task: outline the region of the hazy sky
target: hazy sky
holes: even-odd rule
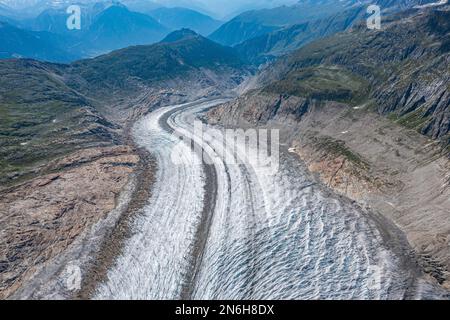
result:
[[[166,6],[175,6],[186,7],[194,9],[201,9],[220,17],[224,17],[240,12],[253,9],[268,8],[278,6],[285,4],[292,4],[298,2],[298,0],[146,0]],[[130,1],[144,1],[142,0],[127,0]]]
[[[130,0],[133,1],[143,1],[154,2],[166,6],[179,6],[188,7],[194,9],[203,9],[203,11],[207,11],[219,17],[224,17],[247,10],[262,8],[273,7],[285,4],[293,4],[299,0]],[[52,2],[60,3],[77,2],[99,2],[103,0],[0,0],[0,3],[5,3],[12,7],[26,7],[38,3],[46,3],[47,5]]]
[[[223,16],[228,15],[237,11],[243,11],[248,9],[261,8],[273,7],[285,4],[292,4],[298,2],[298,0],[197,0],[200,2],[211,11]]]

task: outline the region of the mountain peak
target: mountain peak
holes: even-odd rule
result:
[[[166,36],[161,42],[162,43],[166,43],[175,42],[183,40],[191,39],[196,38],[201,36],[192,30],[187,28],[183,28],[183,29],[178,30],[171,33]]]
[[[112,13],[110,12],[118,13],[125,12],[129,12],[128,8],[124,5],[123,4],[114,2],[103,11],[103,15],[105,12]]]

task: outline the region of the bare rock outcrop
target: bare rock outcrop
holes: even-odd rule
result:
[[[139,160],[138,155],[128,146],[117,146],[116,147],[94,148],[79,151],[49,164],[46,169],[49,173],[28,181],[22,184],[2,191],[0,195],[0,201],[2,205],[0,209],[0,298],[7,298],[25,282],[32,278],[37,269],[44,267],[49,260],[66,250],[76,238],[90,226],[106,217],[115,206],[117,197],[128,180]]]

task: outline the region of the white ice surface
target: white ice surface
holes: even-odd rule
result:
[[[218,183],[218,197],[200,269],[194,285],[193,298],[202,299],[371,299],[402,298],[407,279],[398,266],[394,255],[383,247],[381,237],[371,221],[356,207],[315,184],[303,166],[289,152],[281,153],[280,169],[274,173],[266,167],[253,166],[243,155],[239,165],[231,165],[224,161],[224,155],[216,140],[205,143],[198,137],[192,136],[214,160]],[[178,298],[191,261],[191,252],[203,205],[204,172],[198,157],[191,149],[164,131],[158,124],[160,117],[177,105],[157,110],[144,118],[135,126],[134,135],[140,145],[145,147],[156,157],[158,168],[151,198],[132,226],[133,235],[126,243],[123,253],[109,272],[107,281],[98,288],[96,298],[147,299],[165,299]],[[193,135],[193,122],[197,113],[217,102],[210,102],[183,109],[170,117],[168,123],[185,135]],[[184,165],[175,165],[171,159],[175,145],[186,161]],[[245,145],[238,147],[238,158],[242,155]]]

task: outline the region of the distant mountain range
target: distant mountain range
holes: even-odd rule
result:
[[[242,59],[256,64],[260,64],[292,51],[316,39],[348,29],[357,21],[363,17],[368,1],[346,0],[342,1],[330,0],[302,0],[293,5],[247,11],[224,23],[192,9],[177,7],[170,8],[162,7],[157,3],[140,0],[123,0],[132,10],[119,2],[105,1],[95,3],[88,1],[80,1],[82,17],[80,30],[69,30],[66,25],[67,16],[66,7],[69,2],[62,0],[56,3],[45,0],[29,2],[28,11],[34,5],[44,10],[35,9],[37,16],[25,18],[16,11],[4,5],[0,5],[0,20],[8,24],[2,24],[0,43],[1,58],[16,57],[26,57],[58,62],[75,60],[86,57],[92,57],[125,47],[136,45],[150,44],[160,41],[171,31],[183,28],[189,28],[225,46],[235,46]],[[376,0],[383,9],[398,10],[429,2],[431,0]]]
[[[202,69],[207,69],[218,73],[225,79],[227,73],[231,70],[246,69],[245,65],[233,48],[222,46],[188,29],[184,29],[170,34],[160,42],[152,45],[144,46],[135,46],[123,49],[92,59],[78,61],[70,65],[70,74],[81,75],[84,80],[77,85],[80,89],[88,83],[86,90],[92,92],[94,88],[120,90],[124,88],[131,91],[130,84],[153,85],[157,82],[170,80],[179,77],[189,78],[187,77],[201,78],[203,73]]]
[[[218,27],[222,23],[208,16],[192,10],[183,8],[162,8],[151,10],[146,14],[132,11],[122,4],[108,2],[82,4],[81,30],[69,30],[66,25],[68,15],[65,7],[59,6],[42,11],[36,17],[16,20],[10,17],[14,11],[4,6],[0,7],[0,13],[4,11],[9,17],[0,15],[0,20],[8,24],[2,24],[0,44],[2,58],[15,57],[26,57],[59,62],[94,56],[114,50],[134,45],[150,44],[160,41],[170,32],[177,29],[188,28],[204,35],[208,34]],[[133,2],[135,6],[138,2]]]
[[[291,6],[284,6],[268,9],[256,10],[244,12],[223,25],[210,35],[211,39],[224,45],[235,46],[242,58],[256,64],[262,64],[297,49],[310,42],[348,29],[360,20],[369,16],[366,10],[370,4],[377,4],[385,14],[414,7],[420,5],[431,2],[431,0],[390,0],[364,1],[348,0],[343,1],[327,0],[314,1],[310,0],[302,0]]]
[[[153,10],[147,13],[151,16],[156,20],[163,25],[175,30],[183,28],[188,28],[202,35],[206,36],[213,32],[223,23],[208,16],[203,14],[196,11],[184,8],[176,7],[174,8],[160,8]]]
[[[80,47],[91,54],[96,51],[101,52],[109,51],[133,45],[146,44],[150,44],[161,40],[170,30],[149,16],[139,13],[130,11],[124,6],[115,5],[108,8],[97,15],[95,19],[86,32],[82,34]]]
[[[34,19],[24,21],[13,27],[14,22],[3,23],[0,36],[1,42],[0,46],[2,53],[1,58],[16,57],[26,57],[51,61],[69,61],[79,58],[93,56],[132,45],[149,44],[159,41],[172,30],[162,25],[150,16],[140,13],[130,11],[124,5],[107,5],[98,4],[84,8],[83,13],[81,30],[70,30],[66,27],[67,13],[61,9],[50,9],[43,12]]]
[[[47,61],[64,62],[70,61],[80,57],[77,55],[72,53],[65,49],[68,45],[68,39],[48,32],[37,32],[20,29],[5,22],[0,22],[0,58],[21,58],[25,57],[30,58]]]
[[[337,101],[352,105],[364,103],[374,105],[377,112],[408,128],[414,129],[433,138],[442,140],[446,145],[450,145],[450,93],[449,89],[450,77],[448,65],[450,57],[450,10],[413,10],[385,18],[383,32],[375,32],[366,28],[364,23],[356,25],[350,32],[340,33],[330,37],[316,41],[279,60],[258,77],[265,91],[277,94],[292,95],[323,101]]]
[[[232,46],[253,38],[264,35],[286,26],[303,23],[322,18],[341,12],[353,5],[355,2],[350,0],[346,1],[324,0],[319,1],[309,0],[304,0],[293,6],[283,6],[271,9],[263,9],[244,12],[223,25],[220,28],[210,35],[211,39],[224,45]]]
[[[55,8],[51,8],[44,10],[38,15],[31,19],[26,19],[21,25],[34,31],[46,31],[59,34],[72,34],[78,32],[73,30],[69,30],[66,25],[67,18],[69,16],[66,11],[67,7],[57,7]],[[88,29],[95,20],[97,15],[114,4],[107,2],[98,2],[98,3],[83,5],[80,4],[81,10],[81,26],[82,30]]]

